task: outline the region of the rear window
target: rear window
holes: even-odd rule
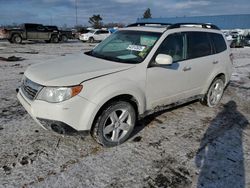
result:
[[[209,33],[209,34],[211,38],[215,49],[215,53],[219,53],[225,51],[227,48],[225,41],[222,35],[221,34],[213,33]]]
[[[186,33],[187,39],[187,59],[197,58],[200,57],[207,56],[212,54],[212,49],[210,41],[208,37],[208,33],[204,32],[188,32]]]

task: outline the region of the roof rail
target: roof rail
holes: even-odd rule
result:
[[[213,24],[205,23],[175,23],[177,24],[172,24],[166,29],[170,29],[179,28],[183,26],[186,27],[192,27],[199,26],[203,28],[209,29],[213,29],[220,30],[220,28]]]
[[[137,22],[137,23],[130,24],[125,27],[132,27],[136,26],[134,27],[139,26],[169,26],[173,24],[167,23],[153,22],[144,22],[146,23],[141,22]]]

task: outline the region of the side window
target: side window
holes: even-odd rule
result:
[[[27,31],[36,31],[37,25],[29,24],[25,24],[25,27]]]
[[[102,29],[101,34],[107,34],[109,32],[104,30],[103,30]]]
[[[201,57],[205,56],[210,55],[212,54],[212,50],[210,42],[208,35],[208,33],[204,32],[188,32],[186,33],[187,39],[187,59],[189,59]]]
[[[162,43],[158,49],[157,54],[164,54],[172,56],[174,62],[184,60],[185,58],[184,43],[184,39],[183,34],[179,33],[175,33],[177,34],[172,34],[168,36],[167,37]]]
[[[215,53],[219,53],[225,51],[227,48],[227,46],[223,37],[221,34],[213,33],[211,33],[209,34],[211,38],[215,49]]]
[[[37,30],[40,31],[44,31],[46,29],[44,27],[39,25],[38,27],[37,25]]]
[[[100,34],[102,32],[99,30],[94,33],[96,34]]]

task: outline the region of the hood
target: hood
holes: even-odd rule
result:
[[[70,86],[79,84],[84,81],[92,79],[98,77],[126,70],[136,66],[132,64],[128,64],[118,63],[97,58],[86,55],[83,53],[79,54],[69,55],[65,57],[61,57],[57,59],[48,61],[45,63],[41,63],[30,66],[25,72],[25,76],[34,82],[46,86]]]

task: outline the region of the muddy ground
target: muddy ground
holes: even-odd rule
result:
[[[215,108],[209,108],[202,105],[197,101],[182,106],[171,110],[152,115],[137,123],[137,127],[132,136],[126,143],[114,148],[103,148],[94,142],[90,136],[84,137],[80,135],[76,136],[63,136],[43,129],[34,122],[17,100],[15,89],[19,86],[24,70],[31,64],[44,62],[45,60],[93,49],[93,45],[76,41],[72,41],[62,44],[28,43],[21,45],[15,45],[1,40],[0,45],[0,187],[108,187],[132,187],[207,187],[211,188],[216,187],[239,188],[250,187],[250,63],[250,48],[238,49],[233,49],[235,59],[234,66],[234,71],[231,82],[226,91],[220,105]]]

